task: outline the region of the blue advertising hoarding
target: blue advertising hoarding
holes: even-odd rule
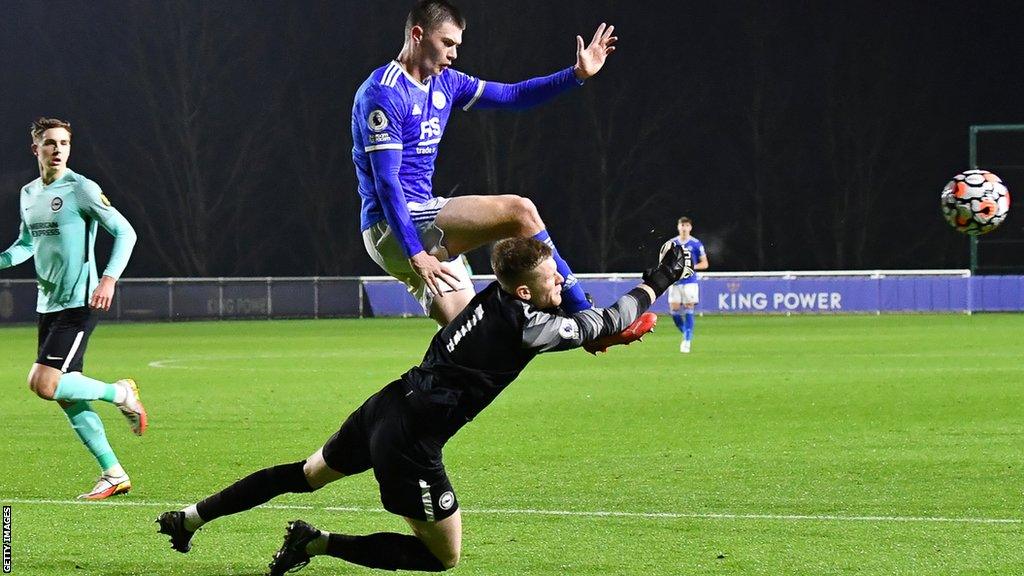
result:
[[[972,311],[1024,311],[1024,276],[901,276],[875,276],[717,277],[704,279],[700,283],[700,312],[708,314],[775,314],[888,313],[914,312],[957,313]],[[419,306],[399,283],[392,281],[373,281],[364,285],[369,306],[375,316],[422,315]],[[580,281],[597,305],[608,305],[637,283],[637,279],[584,279]],[[667,298],[663,295],[652,309],[657,312],[668,312]],[[478,290],[489,282],[484,280],[476,280]]]

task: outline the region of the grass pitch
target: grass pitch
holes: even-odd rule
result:
[[[543,355],[492,405],[448,444],[444,457],[465,515],[464,553],[457,574],[518,575],[585,574],[1024,574],[1024,315],[922,316],[699,317],[693,354],[681,355],[670,319],[646,342],[593,358],[581,351]],[[299,516],[325,529],[350,533],[405,529],[403,521],[381,511],[372,474],[342,480],[314,494],[282,496],[266,507],[214,522],[199,533],[188,556],[174,553],[152,522],[158,513],[199,499],[257,468],[303,458],[319,446],[361,401],[419,360],[434,329],[426,319],[101,325],[90,343],[85,372],[101,379],[135,376],[152,420],[147,436],[135,439],[114,407],[96,402],[114,448],[134,481],[134,492],[104,503],[73,503],[95,480],[96,467],[55,405],[34,398],[23,382],[34,355],[35,331],[32,327],[0,329],[0,377],[6,384],[0,403],[0,503],[11,506],[14,575],[261,575],[289,520]],[[329,558],[318,558],[302,574],[375,574]]]

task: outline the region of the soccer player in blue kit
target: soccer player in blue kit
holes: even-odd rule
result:
[[[669,289],[669,302],[671,314],[675,325],[683,335],[680,345],[680,353],[690,353],[695,317],[695,307],[699,302],[699,293],[698,274],[693,274],[680,280]],[[677,224],[678,235],[664,243],[661,249],[662,254],[668,251],[674,244],[689,250],[694,262],[693,269],[699,271],[708,269],[709,263],[704,246],[700,240],[691,235],[693,224],[690,218],[683,216],[678,219]]]
[[[93,489],[78,497],[97,501],[131,490],[131,482],[107,440],[103,424],[88,402],[102,401],[114,404],[127,419],[134,433],[141,436],[147,427],[147,414],[138,397],[138,388],[133,379],[123,379],[113,383],[102,382],[83,375],[84,356],[89,338],[98,320],[95,310],[109,310],[117,281],[127,264],[137,238],[131,225],[112,205],[96,183],[68,168],[72,136],[70,123],[51,118],[40,118],[32,124],[32,152],[36,156],[40,177],[22,187],[20,202],[20,237],[0,255],[0,270],[34,258],[38,287],[38,353],[28,377],[29,388],[42,399],[58,402],[74,430],[97,461],[102,472]],[[102,276],[98,278],[94,248],[98,224],[114,237],[112,252]]]
[[[600,24],[588,46],[577,36],[576,64],[553,74],[511,84],[484,81],[453,69],[466,23],[458,9],[446,0],[421,0],[409,14],[405,26],[405,42],[398,58],[375,70],[356,92],[352,115],[353,156],[361,199],[361,228],[367,253],[383,270],[404,283],[426,312],[443,327],[462,310],[475,294],[460,254],[505,237],[534,237],[550,246],[560,274],[564,277],[563,311],[573,313],[590,307],[584,292],[549,236],[533,202],[516,195],[433,197],[431,181],[438,149],[452,110],[479,108],[525,109],[580,86],[602,68],[608,55],[615,50],[614,27]]]

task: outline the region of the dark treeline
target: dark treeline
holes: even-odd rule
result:
[[[488,80],[511,82],[572,65],[576,33],[588,38],[600,21],[614,22],[621,39],[605,70],[580,90],[529,112],[455,112],[441,148],[434,184],[438,195],[517,193],[534,199],[563,252],[578,271],[629,271],[648,266],[659,242],[674,233],[674,218],[690,214],[717,270],[964,267],[967,244],[941,221],[937,195],[948,178],[967,167],[968,124],[1022,122],[1021,48],[1013,24],[1020,16],[966,7],[942,9],[911,2],[800,6],[796,3],[732,2],[693,6],[671,2],[493,2],[461,1],[469,23],[456,67]],[[0,228],[3,247],[16,237],[18,188],[38,174],[28,150],[27,123],[40,114],[67,117],[76,129],[71,167],[97,180],[140,232],[140,241],[129,276],[324,275],[378,273],[361,246],[349,123],[353,93],[370,71],[398,54],[408,2],[95,2],[14,5],[0,27],[4,82],[0,84]],[[1024,239],[1020,218],[1011,218],[1000,234]],[[477,270],[487,270],[482,252],[471,259]],[[3,275],[31,277],[28,266]]]

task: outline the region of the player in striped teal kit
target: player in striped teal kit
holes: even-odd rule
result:
[[[29,388],[41,398],[59,402],[72,427],[101,466],[101,476],[92,490],[79,496],[86,499],[101,499],[130,491],[131,482],[107,441],[102,421],[88,402],[99,400],[114,404],[127,419],[134,433],[141,436],[147,426],[147,415],[138,397],[137,384],[129,378],[110,384],[82,375],[86,346],[98,319],[93,310],[109,310],[116,282],[127,265],[137,237],[131,225],[110,203],[96,183],[68,169],[72,133],[69,123],[56,119],[40,118],[32,124],[32,150],[38,162],[41,177],[22,187],[20,201],[20,231],[18,239],[0,255],[0,270],[34,258],[38,287],[38,356],[28,376]],[[98,225],[114,236],[114,245],[102,278],[98,278],[94,249]]]

